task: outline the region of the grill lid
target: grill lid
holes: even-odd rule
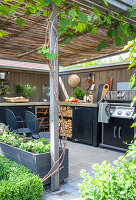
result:
[[[130,102],[132,101],[134,96],[136,96],[136,91],[128,91],[123,90],[119,91],[111,91],[107,92],[104,98],[104,101],[113,102]]]

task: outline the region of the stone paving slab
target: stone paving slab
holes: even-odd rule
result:
[[[53,192],[48,188],[47,189],[45,188],[44,196],[43,200],[81,200],[80,194],[79,192],[78,183],[82,183],[82,179],[80,176],[80,172],[83,168],[84,169],[92,176],[93,176],[92,171],[92,165],[96,163],[100,163],[99,164],[103,161],[106,160],[110,163],[111,163],[115,160],[118,159],[119,156],[124,156],[125,154],[121,152],[117,151],[110,150],[105,148],[94,147],[87,145],[79,143],[68,142],[69,154],[69,178],[67,182],[68,183],[62,184],[60,186],[60,190]]]

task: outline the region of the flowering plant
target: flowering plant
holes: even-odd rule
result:
[[[7,94],[9,94],[9,86],[8,85],[3,83],[2,81],[0,84],[0,95]]]

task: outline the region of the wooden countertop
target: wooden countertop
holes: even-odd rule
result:
[[[4,103],[0,103],[0,106],[6,106],[4,107],[9,106],[49,106],[50,104],[50,102],[35,102],[21,103],[14,103],[2,102]],[[60,105],[63,106],[73,106],[71,107],[75,106],[88,107],[98,107],[98,104],[96,103],[84,103],[70,102],[60,102]]]
[[[96,103],[85,103],[71,102],[60,102],[60,105],[65,106],[75,106],[88,107],[98,107],[98,104]]]

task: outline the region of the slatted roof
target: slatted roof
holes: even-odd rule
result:
[[[32,61],[42,63],[47,61],[41,55],[37,53],[37,49],[38,49],[44,44],[45,38],[45,32],[47,24],[44,17],[40,16],[41,17],[32,17],[28,19],[26,17],[26,23],[24,27],[25,28],[21,28],[16,25],[15,19],[8,19],[1,15],[0,22],[0,30],[4,29],[5,30],[10,33],[10,34],[0,39],[0,57],[3,58],[22,59],[20,60]],[[67,66],[73,64],[103,57],[103,56],[112,55],[119,52],[123,49],[120,47],[113,48],[113,42],[111,38],[107,39],[106,35],[106,28],[104,27],[99,30],[97,35],[94,35],[86,33],[82,35],[79,34],[75,39],[71,41],[70,45],[64,44],[59,50],[59,65],[63,66]],[[85,0],[77,0],[80,6],[80,9],[84,10],[84,12],[91,13],[90,6],[96,1]],[[105,49],[103,49],[99,54],[96,47],[103,38],[107,40],[107,45]],[[130,1],[130,4],[128,5],[128,9],[136,1]],[[99,9],[103,12],[108,12],[103,8]],[[60,38],[59,43],[63,40]],[[22,14],[18,13],[18,14],[19,17]],[[119,3],[122,0],[118,0]],[[104,5],[103,6],[107,9]]]

